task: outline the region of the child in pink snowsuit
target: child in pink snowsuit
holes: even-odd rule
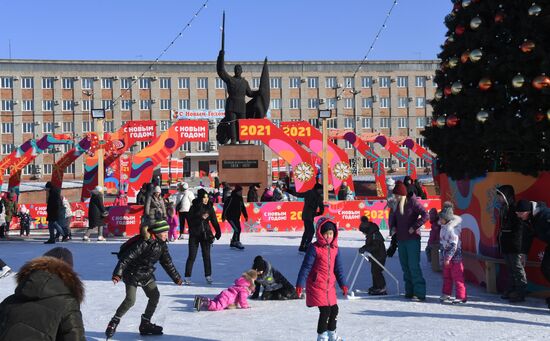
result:
[[[439,298],[441,302],[449,301],[454,304],[466,303],[467,299],[464,278],[464,268],[462,260],[462,254],[460,237],[461,231],[461,225],[462,219],[458,216],[454,215],[452,202],[445,202],[439,215],[441,227],[440,234],[440,241],[442,253],[443,269],[443,287],[442,291],[443,295]],[[455,285],[456,295],[454,300],[451,299],[453,284]]]
[[[174,207],[172,205],[168,205],[167,210],[167,218],[166,220],[169,226],[170,226],[168,240],[171,241],[177,240],[178,236],[179,226],[179,220],[178,216],[175,211]]]
[[[206,297],[199,296],[195,296],[194,306],[199,311],[203,310],[216,311],[224,310],[229,307],[238,305],[241,309],[245,309],[249,308],[247,297],[254,292],[255,286],[254,282],[257,278],[257,274],[256,270],[250,270],[246,272],[239,278],[235,280],[234,285],[224,290],[213,299],[210,299]]]

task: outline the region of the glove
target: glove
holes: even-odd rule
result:
[[[348,288],[347,286],[343,286],[342,289],[344,297],[345,296],[349,295],[348,294],[349,289]]]
[[[182,279],[180,278],[176,283],[176,285],[181,286],[183,283]]]
[[[119,282],[121,278],[118,276],[116,275],[112,277],[112,280],[115,285]]]
[[[296,286],[296,293],[299,298],[303,297],[302,296],[302,294],[303,288],[300,286]]]
[[[221,237],[221,233],[220,232],[216,232],[215,237],[216,240],[219,240]]]

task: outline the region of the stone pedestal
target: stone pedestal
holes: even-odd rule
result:
[[[259,194],[261,194],[261,189],[266,188],[268,184],[267,168],[268,164],[264,157],[264,152],[262,146],[241,144],[239,145],[225,145],[219,147],[219,157],[218,176],[220,181],[224,181],[232,185],[239,184],[244,187],[244,193],[247,193],[247,187],[258,182],[260,186]]]

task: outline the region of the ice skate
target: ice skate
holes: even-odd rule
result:
[[[369,291],[369,295],[376,296],[387,295],[387,293],[386,288],[381,288],[377,289],[373,288],[372,291],[370,288]]]
[[[343,339],[337,335],[336,331],[328,331],[328,340],[331,341],[343,341]]]
[[[458,305],[467,303],[467,299],[460,299],[456,298],[450,302],[454,305]]]
[[[191,285],[191,281],[189,277],[185,277],[183,280],[183,284],[187,286],[190,286]]]
[[[98,242],[105,242],[106,240],[103,236],[99,236],[97,239]]]
[[[325,333],[319,334],[318,333],[317,341],[329,341],[329,336],[327,331],[323,332]]]
[[[233,249],[244,250],[244,246],[242,245],[240,241],[231,241],[230,245],[230,249],[231,248]]]
[[[84,236],[82,240],[85,242],[89,242],[90,240],[91,239],[87,236]]]
[[[211,276],[207,276],[205,277],[207,284],[211,285],[213,284],[213,280]]]
[[[452,298],[448,295],[441,295],[439,299],[440,302],[443,303],[448,302],[452,302]]]
[[[0,278],[6,277],[10,275],[12,272],[10,267],[6,265],[1,269],[0,276]]]
[[[204,310],[208,310],[208,307],[209,299],[205,297],[196,295],[194,301],[194,308],[198,311]]]
[[[141,336],[150,335],[162,335],[163,333],[163,329],[162,327],[155,324],[151,323],[149,319],[142,316],[141,319],[141,323],[139,327],[139,331]]]
[[[117,327],[120,322],[120,318],[119,318],[116,316],[114,316],[110,321],[106,329],[105,334],[108,341],[115,333]]]

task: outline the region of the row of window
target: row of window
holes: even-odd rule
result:
[[[65,133],[72,133],[75,131],[74,126],[74,122],[68,121],[59,123],[55,122],[22,122],[22,133],[33,133],[37,131],[36,127],[42,124],[42,133],[54,133],[56,129],[61,129]],[[14,122],[4,122],[0,124],[1,129],[0,130],[2,134],[14,134]],[[95,131],[94,126],[94,121],[82,121],[82,132],[90,132]],[[103,121],[104,127],[104,131],[109,132],[114,132],[115,128],[114,121],[108,120]]]
[[[380,108],[391,108],[391,102],[390,97],[379,97],[375,96],[373,97],[361,98],[361,108],[373,108],[373,103],[379,100],[380,104]],[[417,97],[413,99],[412,97],[398,97],[397,106],[399,108],[409,108],[409,102],[415,101],[415,108],[425,108],[426,104],[426,97]],[[300,109],[300,98],[291,98],[289,101],[289,109]],[[310,98],[308,101],[308,109],[315,109],[319,108],[320,100],[316,98]],[[355,105],[354,98],[344,98],[344,109],[353,109]],[[332,109],[336,108],[337,98],[329,98],[325,100],[328,109]],[[281,109],[282,99],[272,99],[270,107],[272,109]]]
[[[397,162],[397,160],[390,158],[383,158],[384,167],[387,168],[392,168],[393,165],[394,169],[396,165],[399,164],[399,168],[401,168],[405,167],[405,165],[402,161]],[[415,163],[417,168],[424,167],[428,166],[425,160],[421,158],[416,158]],[[362,164],[363,168],[373,168],[373,162],[365,158],[362,158]],[[352,149],[351,144],[349,148],[348,148],[346,144],[346,149]]]
[[[379,88],[389,88],[391,83],[396,82],[398,88],[403,88],[408,87],[409,81],[409,76],[399,76],[395,78],[388,76],[381,76],[376,79],[370,76],[361,77],[361,88],[371,88],[378,78]],[[139,78],[128,77],[120,79],[120,89],[130,89],[134,82],[138,82],[140,89],[150,89],[152,81],[154,81],[158,78],[144,77]],[[89,90],[93,89],[95,81],[101,80],[101,89],[112,89],[115,78],[84,77],[80,79],[82,89]],[[351,77],[344,77],[344,83],[337,83],[337,77],[332,76],[330,77],[325,77],[325,88],[335,89],[340,88],[355,88],[355,78]],[[304,79],[300,77],[290,77],[289,82],[289,88],[299,88],[302,83],[307,83],[307,87],[311,89],[319,88],[319,77],[308,77]],[[73,89],[78,77],[64,77],[62,80],[62,89]],[[21,89],[34,89],[34,77],[21,77]],[[13,89],[14,77],[0,77],[0,88]],[[42,89],[53,89],[57,77],[44,77],[42,80]],[[189,89],[190,77],[177,77],[178,89]],[[172,80],[168,77],[161,77],[159,80],[159,89],[170,89]],[[282,77],[270,77],[270,88],[277,89],[281,88]],[[208,77],[199,77],[197,80],[197,89],[208,89]],[[415,87],[425,87],[428,77],[424,76],[415,76]],[[215,81],[215,89],[225,89],[225,84],[222,79],[217,77]],[[259,88],[260,78],[254,77],[252,80],[252,88]]]

